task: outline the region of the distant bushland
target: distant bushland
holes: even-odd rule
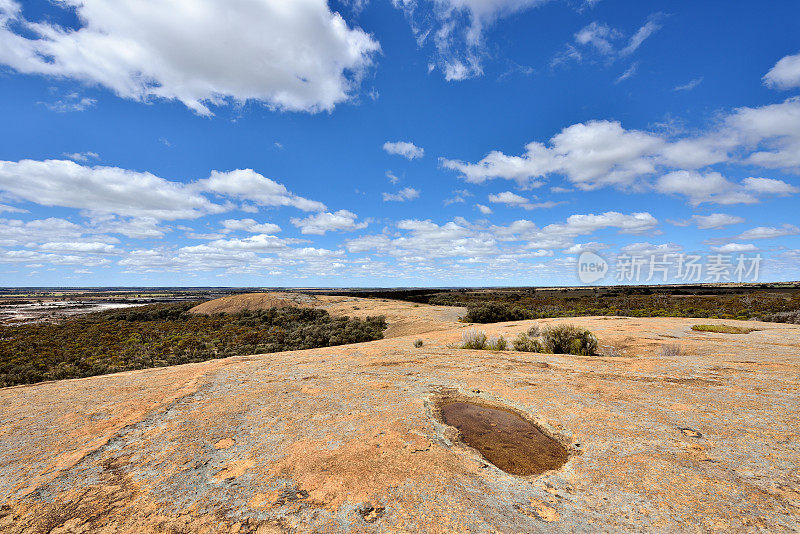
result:
[[[314,348],[382,339],[386,324],[384,317],[369,317],[363,320],[344,317],[332,317],[324,310],[309,308],[275,308],[231,314],[199,315],[186,313],[199,302],[185,302],[177,304],[157,304],[121,310],[92,313],[51,324],[30,324],[18,326],[0,326],[0,387],[58,379],[85,377],[122,371],[203,361],[230,356]]]
[[[509,304],[489,302],[476,305],[469,306],[466,315],[461,319],[465,322],[476,323],[490,323],[521,320],[533,318],[534,314],[529,310]]]
[[[594,316],[661,317],[688,317],[739,320],[759,320],[800,324],[800,291],[795,283],[788,287],[757,286],[731,287],[685,286],[679,287],[619,287],[544,289],[524,288],[433,291],[425,298],[427,304],[468,307],[462,319],[464,322],[485,323],[559,317]],[[415,294],[413,299],[422,300],[423,296]]]

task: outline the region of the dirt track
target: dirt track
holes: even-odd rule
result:
[[[581,318],[540,323],[575,322],[596,331],[602,343],[623,346],[627,356],[614,358],[475,351],[447,348],[462,338],[463,326],[356,345],[244,357],[0,390],[0,532],[172,531],[177,532],[574,532],[797,531],[800,514],[800,326],[747,322],[762,329],[743,336],[692,332],[693,319]],[[512,476],[487,463],[473,450],[457,442],[455,431],[435,420],[430,399],[444,387],[521,410],[569,449],[572,455],[563,468],[535,477]],[[488,334],[511,336],[528,328],[532,321],[484,325]],[[680,342],[687,355],[661,357],[656,348],[667,342]],[[421,349],[412,347],[418,337],[426,343]]]

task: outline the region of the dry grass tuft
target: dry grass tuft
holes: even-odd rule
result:
[[[508,341],[503,337],[488,339],[486,335],[483,331],[479,331],[473,328],[471,328],[462,335],[462,344],[460,348],[476,350],[482,350],[503,351],[508,349]]]
[[[630,347],[629,343],[622,341],[615,341],[607,345],[603,345],[599,347],[599,354],[606,357],[625,357],[627,354],[627,349]]]
[[[462,344],[461,348],[477,350],[486,350],[488,341],[486,335],[483,331],[479,331],[473,328],[471,328],[462,335]]]
[[[659,355],[663,357],[676,357],[681,355],[685,353],[681,346],[675,343],[670,343],[666,344],[661,344],[659,351]]]
[[[531,326],[527,332],[527,335],[531,337],[539,337],[542,333],[542,329],[540,325],[541,324],[536,323]]]

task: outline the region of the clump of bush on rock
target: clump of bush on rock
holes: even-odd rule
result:
[[[540,331],[538,325],[532,328],[526,333],[522,333],[517,336],[513,343],[515,350],[529,352],[583,355],[596,355],[598,350],[598,341],[595,335],[585,329],[573,325],[565,324],[548,327]]]

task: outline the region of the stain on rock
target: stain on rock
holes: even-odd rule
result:
[[[286,503],[293,502],[300,500],[304,500],[308,498],[309,494],[307,490],[299,490],[291,488],[284,488],[281,492],[275,504],[281,506],[285,505]]]
[[[679,429],[682,434],[686,436],[699,439],[700,438],[702,438],[703,434],[698,431],[688,427],[681,427]]]
[[[510,474],[525,476],[537,475],[562,467],[569,458],[569,452],[562,444],[542,431],[538,426],[512,410],[499,406],[490,406],[463,398],[448,396],[441,399],[438,406],[443,423],[457,428],[463,442],[479,451],[483,457],[497,467]]]
[[[368,523],[373,523],[383,516],[385,509],[384,507],[375,507],[370,504],[366,504],[360,511],[362,518]]]

